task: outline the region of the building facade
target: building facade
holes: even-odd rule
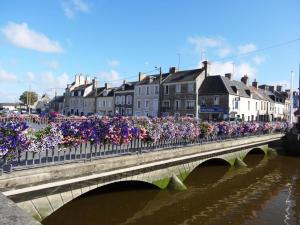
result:
[[[134,104],[134,87],[136,83],[137,82],[128,82],[124,81],[122,85],[114,91],[114,103],[115,115],[129,116],[133,116]]]
[[[97,97],[97,101],[96,110],[98,115],[105,116],[112,116],[115,114],[114,105],[114,94],[115,88],[111,88],[107,83],[105,83],[105,87],[101,88],[101,89],[98,93]]]
[[[191,70],[180,71],[176,71],[175,67],[170,68],[169,73],[162,83],[160,108],[161,116],[183,116],[198,117],[198,112],[199,108],[197,103],[198,101],[198,91],[207,73],[207,67],[204,66],[203,68]]]

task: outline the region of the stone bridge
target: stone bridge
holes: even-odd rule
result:
[[[37,220],[40,221],[48,216],[67,203],[83,194],[102,186],[118,182],[126,182],[137,181],[150,183],[162,189],[167,188],[184,189],[184,181],[191,172],[202,163],[214,159],[226,161],[230,166],[246,166],[243,160],[249,152],[255,149],[263,151],[266,155],[270,151],[268,147],[268,143],[281,139],[284,134],[269,134],[267,135],[247,137],[198,145],[188,145],[180,148],[172,149],[164,149],[141,154],[135,154],[124,156],[101,159],[89,162],[75,162],[70,164],[47,166],[47,167],[16,171],[10,174],[3,174],[0,178],[0,191]]]

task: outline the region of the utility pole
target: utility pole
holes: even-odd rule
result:
[[[157,69],[159,69],[159,92],[158,107],[158,116],[161,116],[161,106],[162,106],[161,102],[162,96],[161,97],[162,93],[162,92],[161,90],[163,86],[162,85],[162,70],[161,65],[159,68],[155,67]]]
[[[293,123],[293,75],[294,71],[291,71],[291,77],[290,92],[290,123]]]

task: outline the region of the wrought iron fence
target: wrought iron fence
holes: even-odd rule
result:
[[[270,135],[270,133],[265,133],[261,132],[256,134],[226,135],[221,135],[200,137],[195,139],[175,139],[167,141],[168,140],[160,140],[156,142],[144,142],[140,139],[136,139],[127,144],[118,145],[108,144],[92,144],[90,143],[82,144],[76,147],[60,148],[58,146],[51,150],[34,152],[29,151],[25,152],[17,152],[17,157],[12,160],[4,159],[0,159],[0,173],[10,173],[14,171],[30,169],[40,167],[63,164],[68,163],[82,161],[90,161],[102,158],[115,157],[120,157],[126,155],[138,154],[169,149],[174,149],[189,146],[201,145],[209,143],[237,139],[246,138],[255,136]],[[284,133],[282,132],[274,132],[277,133]]]

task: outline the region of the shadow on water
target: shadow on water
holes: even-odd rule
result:
[[[247,165],[247,166],[252,168],[256,166],[260,163],[261,163],[262,159],[263,160],[268,158],[266,157],[264,152],[260,149],[258,148],[254,148],[256,149],[252,149],[246,156],[243,160]]]
[[[245,158],[249,167],[230,167],[225,161],[211,160],[198,166],[186,179],[185,183],[188,187],[188,191],[178,192],[161,191],[141,182],[133,183],[122,183],[106,186],[85,195],[71,202],[43,221],[43,225],[109,225],[205,225],[246,225],[263,224],[267,225],[284,224],[287,194],[286,184],[294,177],[299,177],[300,163],[299,159],[279,156],[273,159],[257,153],[254,151]],[[292,190],[290,211],[292,219],[288,220],[289,225],[298,225],[300,220],[300,184],[299,179],[295,179]]]
[[[208,185],[210,185],[216,182],[228,171],[230,167],[229,163],[222,159],[211,159],[204,162],[194,169],[188,176],[184,182],[188,187],[195,186],[199,187],[204,187]]]
[[[128,182],[120,182],[107,185],[104,186],[89,192],[71,201],[42,221],[43,225],[111,225],[118,224],[130,217],[137,211],[141,210],[146,205],[148,201],[154,198],[159,193],[159,189],[153,185],[144,182],[134,181]]]

